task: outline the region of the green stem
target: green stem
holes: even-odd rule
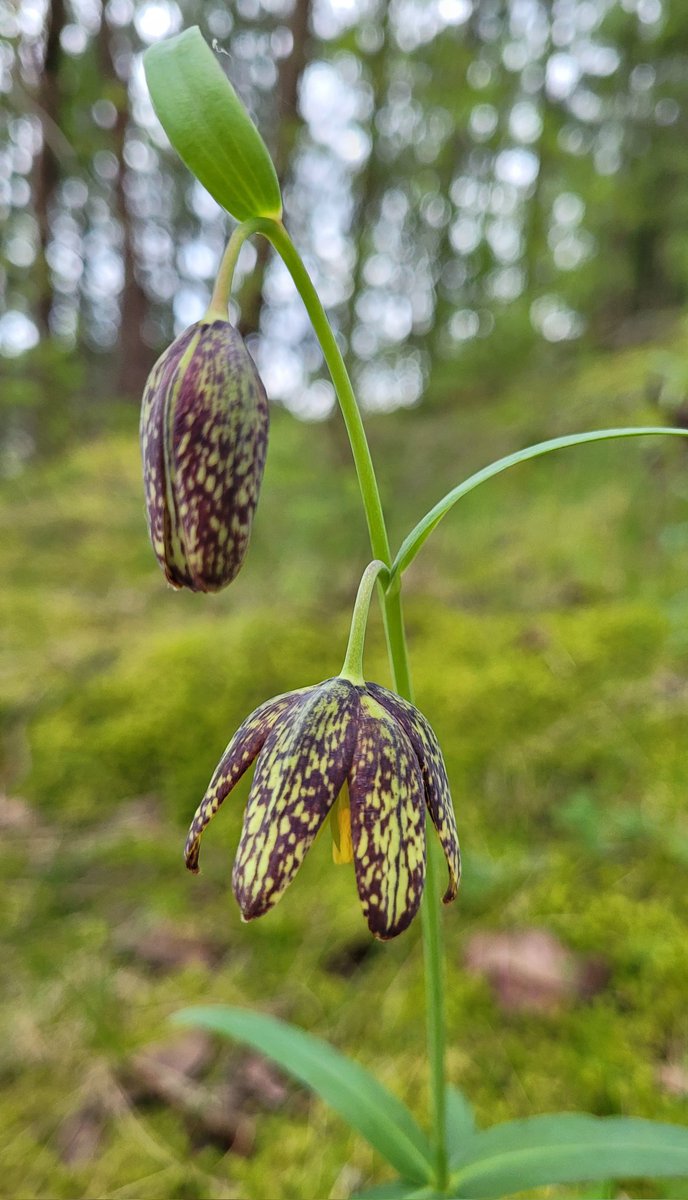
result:
[[[388,566],[391,560],[390,548],[377,481],[360,412],[342,355],[314,285],[296,249],[283,225],[273,220],[263,219],[248,223],[269,240],[277,251],[288,269],[304,303],[319,342],[333,382],[350,442],[367,521],[373,555]]]
[[[382,572],[388,576],[388,569],[381,560],[373,560],[364,572],[359,585],[352,615],[349,638],[344,661],[340,674],[359,686],[364,684],[363,665],[363,655],[369,610],[373,589]]]
[[[442,909],[435,841],[428,821],[426,880],[421,910],[424,956],[427,1040],[431,1082],[432,1120],[431,1135],[435,1152],[436,1186],[440,1192],[446,1189],[448,1181],[448,1169],[446,1137],[445,1026],[443,951],[442,946]],[[413,689],[408,660],[400,591],[394,587],[384,595],[384,606],[390,663],[395,688],[400,695],[413,703]]]
[[[427,836],[426,880],[421,912],[424,954],[426,1017],[433,1109],[433,1143],[435,1150],[437,1185],[440,1192],[447,1188],[448,1181],[448,1166],[446,1136],[446,1090],[445,1067],[446,1030],[444,996],[444,962],[442,932],[442,902],[437,847],[434,837]],[[429,836],[433,828],[428,820],[427,831]]]
[[[299,255],[283,225],[273,220],[264,219],[245,223],[251,226],[250,232],[259,232],[268,238],[283,260],[301,296],[319,342],[333,382],[350,442],[356,469],[374,558],[388,567],[391,560],[389,541],[377,481],[361,416],[350,379],[340,350],[316,290]],[[433,854],[428,854],[426,887],[421,911],[425,953],[428,1044],[431,1076],[432,1118],[432,1133],[435,1150],[436,1182],[439,1191],[447,1187],[444,1048],[445,1044],[441,936],[441,912]],[[381,599],[389,659],[395,688],[401,696],[412,702],[413,694],[406,644],[399,583],[386,592],[379,582],[379,569],[376,574]],[[372,589],[372,571],[364,587]]]
[[[253,219],[242,223],[235,228],[228,243],[219,268],[209,305],[205,315],[205,320],[227,320],[233,280],[235,269],[242,246],[247,239],[260,230],[263,223],[260,219]]]

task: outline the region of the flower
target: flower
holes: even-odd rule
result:
[[[241,567],[247,548],[265,462],[269,419],[266,393],[240,334],[225,320],[205,320],[192,325],[173,342],[154,365],[145,387],[141,416],[141,439],[148,524],[153,548],[167,578],[174,587],[207,592],[215,592],[233,580]]]
[[[326,817],[332,814],[335,836],[334,861],[353,861],[360,901],[371,932],[381,940],[396,936],[410,924],[420,904],[425,878],[425,807],[435,826],[447,860],[450,878],[443,902],[454,900],[460,878],[460,855],[454,815],[443,758],[435,734],[425,718],[415,707],[376,683],[357,684],[339,675],[315,686],[272,698],[251,713],[230,741],[193,820],[184,853],[188,869],[197,872],[201,834],[228,794],[253,761],[257,760],[232,877],[233,890],[245,921],[263,915],[277,902],[295,874]]]

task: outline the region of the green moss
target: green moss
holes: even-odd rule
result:
[[[135,430],[80,447],[0,487],[4,500],[0,589],[3,783],[27,796],[38,814],[32,828],[3,835],[6,882],[0,894],[4,988],[0,1009],[0,1194],[38,1200],[83,1197],[189,1198],[346,1197],[361,1181],[385,1178],[385,1167],[331,1113],[295,1088],[285,1109],[257,1116],[255,1152],[246,1159],[193,1145],[179,1113],[115,1105],[94,1160],[77,1168],[60,1161],[57,1132],[62,1121],[115,1075],[130,1052],[165,1035],[167,1015],[193,1002],[227,1001],[276,1011],[361,1058],[426,1121],[422,974],[418,927],[368,956],[349,979],[329,968],[333,957],[366,936],[350,869],[332,866],[329,832],[320,837],[281,905],[255,925],[242,926],[229,891],[229,873],[242,815],[244,783],[208,831],[201,877],[183,872],[181,850],[186,824],[227,741],[244,716],[268,695],[325,678],[341,666],[349,607],[368,550],[347,463],[332,427],[303,428],[277,413],[263,500],[246,568],[236,585],[214,599],[167,593],[146,541]],[[688,540],[680,536],[684,457],[672,449],[644,446],[584,450],[513,473],[466,501],[435,535],[409,573],[406,608],[417,698],[445,748],[465,856],[464,884],[456,905],[445,914],[450,1078],[470,1094],[482,1124],[550,1109],[629,1112],[686,1123],[688,1101],[661,1088],[656,1068],[667,1059],[685,1064],[687,776],[685,757]],[[517,444],[585,424],[620,423],[647,419],[640,385],[648,358],[635,351],[594,363],[567,382],[567,411],[544,408],[533,421],[532,396],[516,390],[493,407],[370,423],[400,536],[449,483]],[[473,931],[534,926],[550,929],[576,952],[605,960],[610,982],[596,997],[550,1014],[501,1012],[488,985],[462,969],[466,944]],[[220,943],[221,962],[155,975],[126,946],[161,920]],[[366,658],[369,676],[389,683],[379,619],[374,613]],[[688,1184],[632,1184],[628,1196],[688,1197]]]

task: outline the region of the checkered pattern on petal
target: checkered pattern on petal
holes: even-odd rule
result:
[[[197,874],[201,835],[218,810],[226,797],[255,759],[278,719],[294,705],[304,694],[303,690],[274,697],[260,706],[246,718],[229,743],[212,777],[205,795],[194,816],[187,839],[185,850],[186,865],[193,872]]]
[[[401,725],[409,738],[419,759],[424,782],[427,807],[444,851],[449,871],[449,883],[443,899],[447,904],[456,897],[461,873],[460,850],[454,810],[444,761],[436,735],[427,720],[417,708],[402,698],[377,684],[368,683],[366,688]]]
[[[389,939],[400,933],[410,924],[420,905],[425,877],[425,810],[423,781],[417,755],[403,728],[370,694],[361,688],[360,700],[361,712],[349,783],[355,873],[360,900],[371,932],[380,939]]]
[[[317,686],[278,720],[258,757],[232,877],[234,893],[246,921],[260,916],[275,904],[295,874],[339,793],[348,773],[353,752],[358,712],[358,691],[349,681],[335,678]]]
[[[267,449],[269,413],[265,391],[248,351],[238,331],[226,321],[200,323],[193,353],[180,375],[166,425],[166,454],[175,524],[193,590],[216,591],[235,579],[245,556],[261,484]]]
[[[183,549],[174,534],[170,506],[168,471],[166,460],[166,424],[174,390],[177,385],[180,362],[193,347],[198,337],[198,329],[196,325],[190,327],[169,346],[155,364],[148,378],[143,397],[140,424],[140,437],[142,454],[147,521],[154,552],[169,582],[175,587],[192,586],[192,581],[187,569]]]

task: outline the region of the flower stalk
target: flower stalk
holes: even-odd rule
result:
[[[361,579],[354,606],[348,643],[340,675],[357,684],[364,684],[363,665],[363,656],[369,609],[374,587],[381,575],[388,576],[388,570],[384,563],[379,560],[374,560],[367,567]]]
[[[234,229],[226,248],[220,265],[207,311],[204,320],[218,319],[227,320],[235,270],[241,250],[245,242],[254,234],[260,231],[262,221],[258,217],[241,223]]]
[[[225,256],[228,260],[227,276],[230,282],[238,251],[246,238],[256,233],[266,237],[283,260],[303,301],[322,350],[336,393],[349,439],[367,521],[373,555],[388,566],[391,561],[391,551],[375,472],[361,416],[350,379],[340,350],[315,287],[297,250],[282,222],[268,218],[258,218],[243,223],[235,230],[230,243],[236,238],[231,253],[229,245]]]

